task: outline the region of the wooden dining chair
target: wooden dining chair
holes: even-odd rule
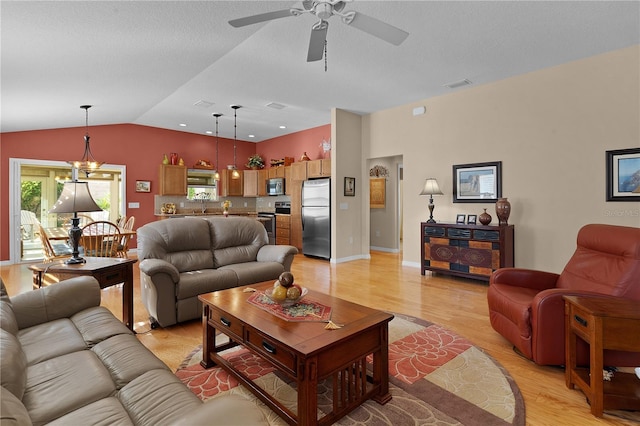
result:
[[[124,229],[125,225],[127,221],[127,216],[125,215],[118,220],[117,225],[119,229]]]
[[[121,236],[120,243],[117,250],[119,256],[117,257],[128,258],[128,246],[131,239],[133,235],[131,234],[125,234]],[[119,227],[121,230],[128,231],[132,231],[135,223],[135,217],[131,215],[127,220],[123,226]]]
[[[58,259],[66,258],[71,256],[73,251],[71,247],[67,243],[57,242],[52,244],[51,240],[48,239],[45,231],[41,224],[39,227],[39,234],[42,245],[44,256],[44,262],[51,262]]]
[[[105,257],[117,257],[118,253],[118,245],[121,239],[121,234],[116,224],[108,221],[95,221],[82,228],[82,235],[80,243],[84,251],[84,256]]]

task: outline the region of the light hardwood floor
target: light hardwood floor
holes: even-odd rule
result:
[[[299,255],[294,260],[292,270],[297,282],[311,289],[331,294],[344,299],[371,307],[418,317],[445,326],[471,341],[496,359],[514,378],[524,396],[527,425],[639,425],[637,423],[606,415],[601,420],[592,416],[582,391],[566,389],[563,369],[538,366],[515,354],[510,344],[492,329],[489,322],[486,298],[487,284],[476,281],[431,275],[422,276],[417,268],[401,266],[401,255],[372,251],[370,260],[360,260],[336,264]],[[146,312],[140,301],[139,272],[136,263],[135,272],[135,328],[141,341],[171,368],[175,370],[186,355],[202,342],[201,324],[198,320],[164,329],[150,330]],[[24,264],[0,267],[0,272],[10,294],[31,290],[31,273]],[[121,286],[116,286],[103,290],[103,305],[112,310],[116,316],[121,317]]]

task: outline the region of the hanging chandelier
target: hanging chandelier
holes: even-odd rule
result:
[[[89,105],[83,105],[79,108],[85,109],[86,121],[86,132],[84,137],[85,145],[85,150],[82,159],[77,161],[70,161],[68,162],[71,166],[75,168],[80,172],[84,172],[87,178],[91,172],[93,172],[102,166],[105,163],[103,162],[96,161],[91,152],[90,145],[90,138],[88,130],[88,110],[93,106]]]
[[[213,178],[216,182],[220,180],[220,175],[219,171],[216,167],[219,167],[219,155],[218,157],[219,147],[218,126],[219,117],[223,115],[223,114],[218,113],[214,113],[213,116],[215,117],[216,123],[215,133],[216,135],[216,161],[214,165],[216,168],[214,171],[215,172]]]
[[[237,148],[237,110],[242,107],[238,105],[231,105],[231,108],[234,109],[234,159],[232,171],[231,176],[232,179],[240,179],[240,174],[237,168],[237,164],[236,160],[237,160],[236,154]]]

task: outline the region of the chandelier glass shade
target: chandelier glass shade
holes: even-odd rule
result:
[[[93,155],[90,148],[90,138],[88,128],[88,109],[91,108],[91,105],[83,105],[79,108],[85,109],[86,121],[86,132],[84,138],[85,144],[85,148],[83,156],[80,160],[72,161],[67,162],[73,167],[76,168],[79,172],[83,172],[88,178],[88,175],[101,167],[104,163],[96,160]]]
[[[216,123],[216,128],[215,132],[216,136],[216,161],[214,165],[215,169],[213,178],[216,182],[220,180],[220,174],[218,169],[219,167],[219,157],[218,152],[219,154],[219,146],[218,127],[219,117],[223,115],[219,113],[214,113],[213,116],[215,117]]]

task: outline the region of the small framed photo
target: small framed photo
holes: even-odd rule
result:
[[[344,180],[344,196],[355,196],[355,178],[353,177],[345,177]]]
[[[606,151],[606,201],[640,201],[640,185],[637,180],[640,176],[640,148],[625,149]]]
[[[468,215],[467,218],[467,224],[475,225],[477,220],[477,215]]]
[[[151,192],[151,183],[150,181],[136,180],[136,192],[144,192],[146,193]]]
[[[459,224],[464,224],[465,222],[466,216],[463,214],[458,214],[456,217],[456,223]]]
[[[492,162],[456,165],[453,166],[453,203],[483,203],[496,202],[498,198],[502,197],[501,161],[496,162]]]

